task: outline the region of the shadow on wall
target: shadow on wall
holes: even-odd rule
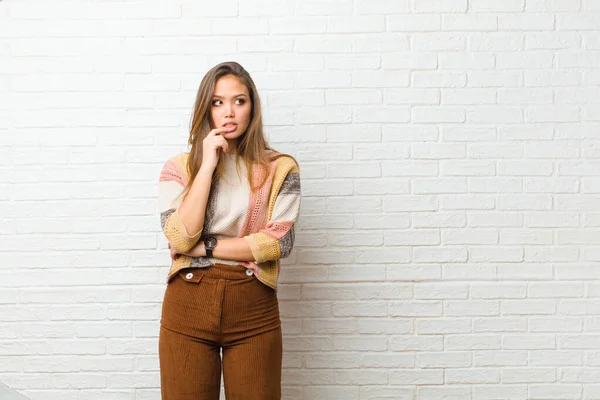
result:
[[[0,384],[0,400],[26,400],[28,399],[24,396],[9,388],[1,383]]]

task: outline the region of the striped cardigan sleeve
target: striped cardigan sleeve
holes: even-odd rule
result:
[[[192,234],[188,233],[180,217],[178,210],[181,203],[181,195],[188,180],[186,170],[187,154],[183,153],[167,161],[164,165],[159,178],[159,194],[158,198],[161,220],[162,229],[172,248],[184,253],[192,249],[197,243],[201,235],[201,231]]]
[[[258,232],[245,236],[245,238],[249,245],[256,263],[260,263],[287,257],[291,252],[293,248],[295,237],[294,227],[299,214],[301,194],[299,170],[297,164],[290,158],[286,158],[284,162],[284,175],[278,180],[282,182],[273,204],[269,204],[269,218],[265,227]],[[273,184],[278,181],[277,172]]]

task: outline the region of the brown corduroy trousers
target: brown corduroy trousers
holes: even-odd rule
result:
[[[159,342],[160,371],[162,400],[219,400],[221,371],[223,371],[226,400],[281,400],[282,335],[276,291],[262,283],[244,267],[216,264],[211,267],[187,269],[181,271],[171,280],[166,289],[163,303]]]

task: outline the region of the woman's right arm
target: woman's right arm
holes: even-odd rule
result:
[[[208,199],[210,191],[213,171],[206,169],[200,169],[193,182],[187,195],[179,207],[177,211],[184,227],[187,235],[191,237],[199,237],[202,231]],[[182,250],[186,251],[190,249],[174,247],[178,250]]]
[[[161,204],[161,219],[163,230],[169,242],[171,248],[180,253],[186,253],[196,245],[201,235],[205,217],[206,208],[210,191],[212,176],[218,162],[220,148],[225,152],[229,151],[227,141],[219,134],[228,130],[219,128],[211,131],[203,141],[203,160],[200,169],[183,201],[179,204],[179,195],[185,186],[182,176],[182,170],[185,166],[174,166],[171,160],[165,164],[161,178],[159,198]],[[172,181],[179,185],[179,193]]]

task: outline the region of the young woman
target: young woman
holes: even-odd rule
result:
[[[168,240],[173,261],[163,302],[159,343],[162,400],[219,400],[221,371],[224,378],[225,393],[228,400],[273,400],[281,398],[282,338],[276,290],[280,259],[289,255],[294,243],[294,226],[300,207],[300,186],[298,165],[293,158],[270,149],[263,134],[260,100],[255,85],[247,71],[236,62],[226,62],[213,67],[202,80],[197,96],[189,139],[190,151],[176,156],[166,162],[160,176],[159,203],[163,231]]]

